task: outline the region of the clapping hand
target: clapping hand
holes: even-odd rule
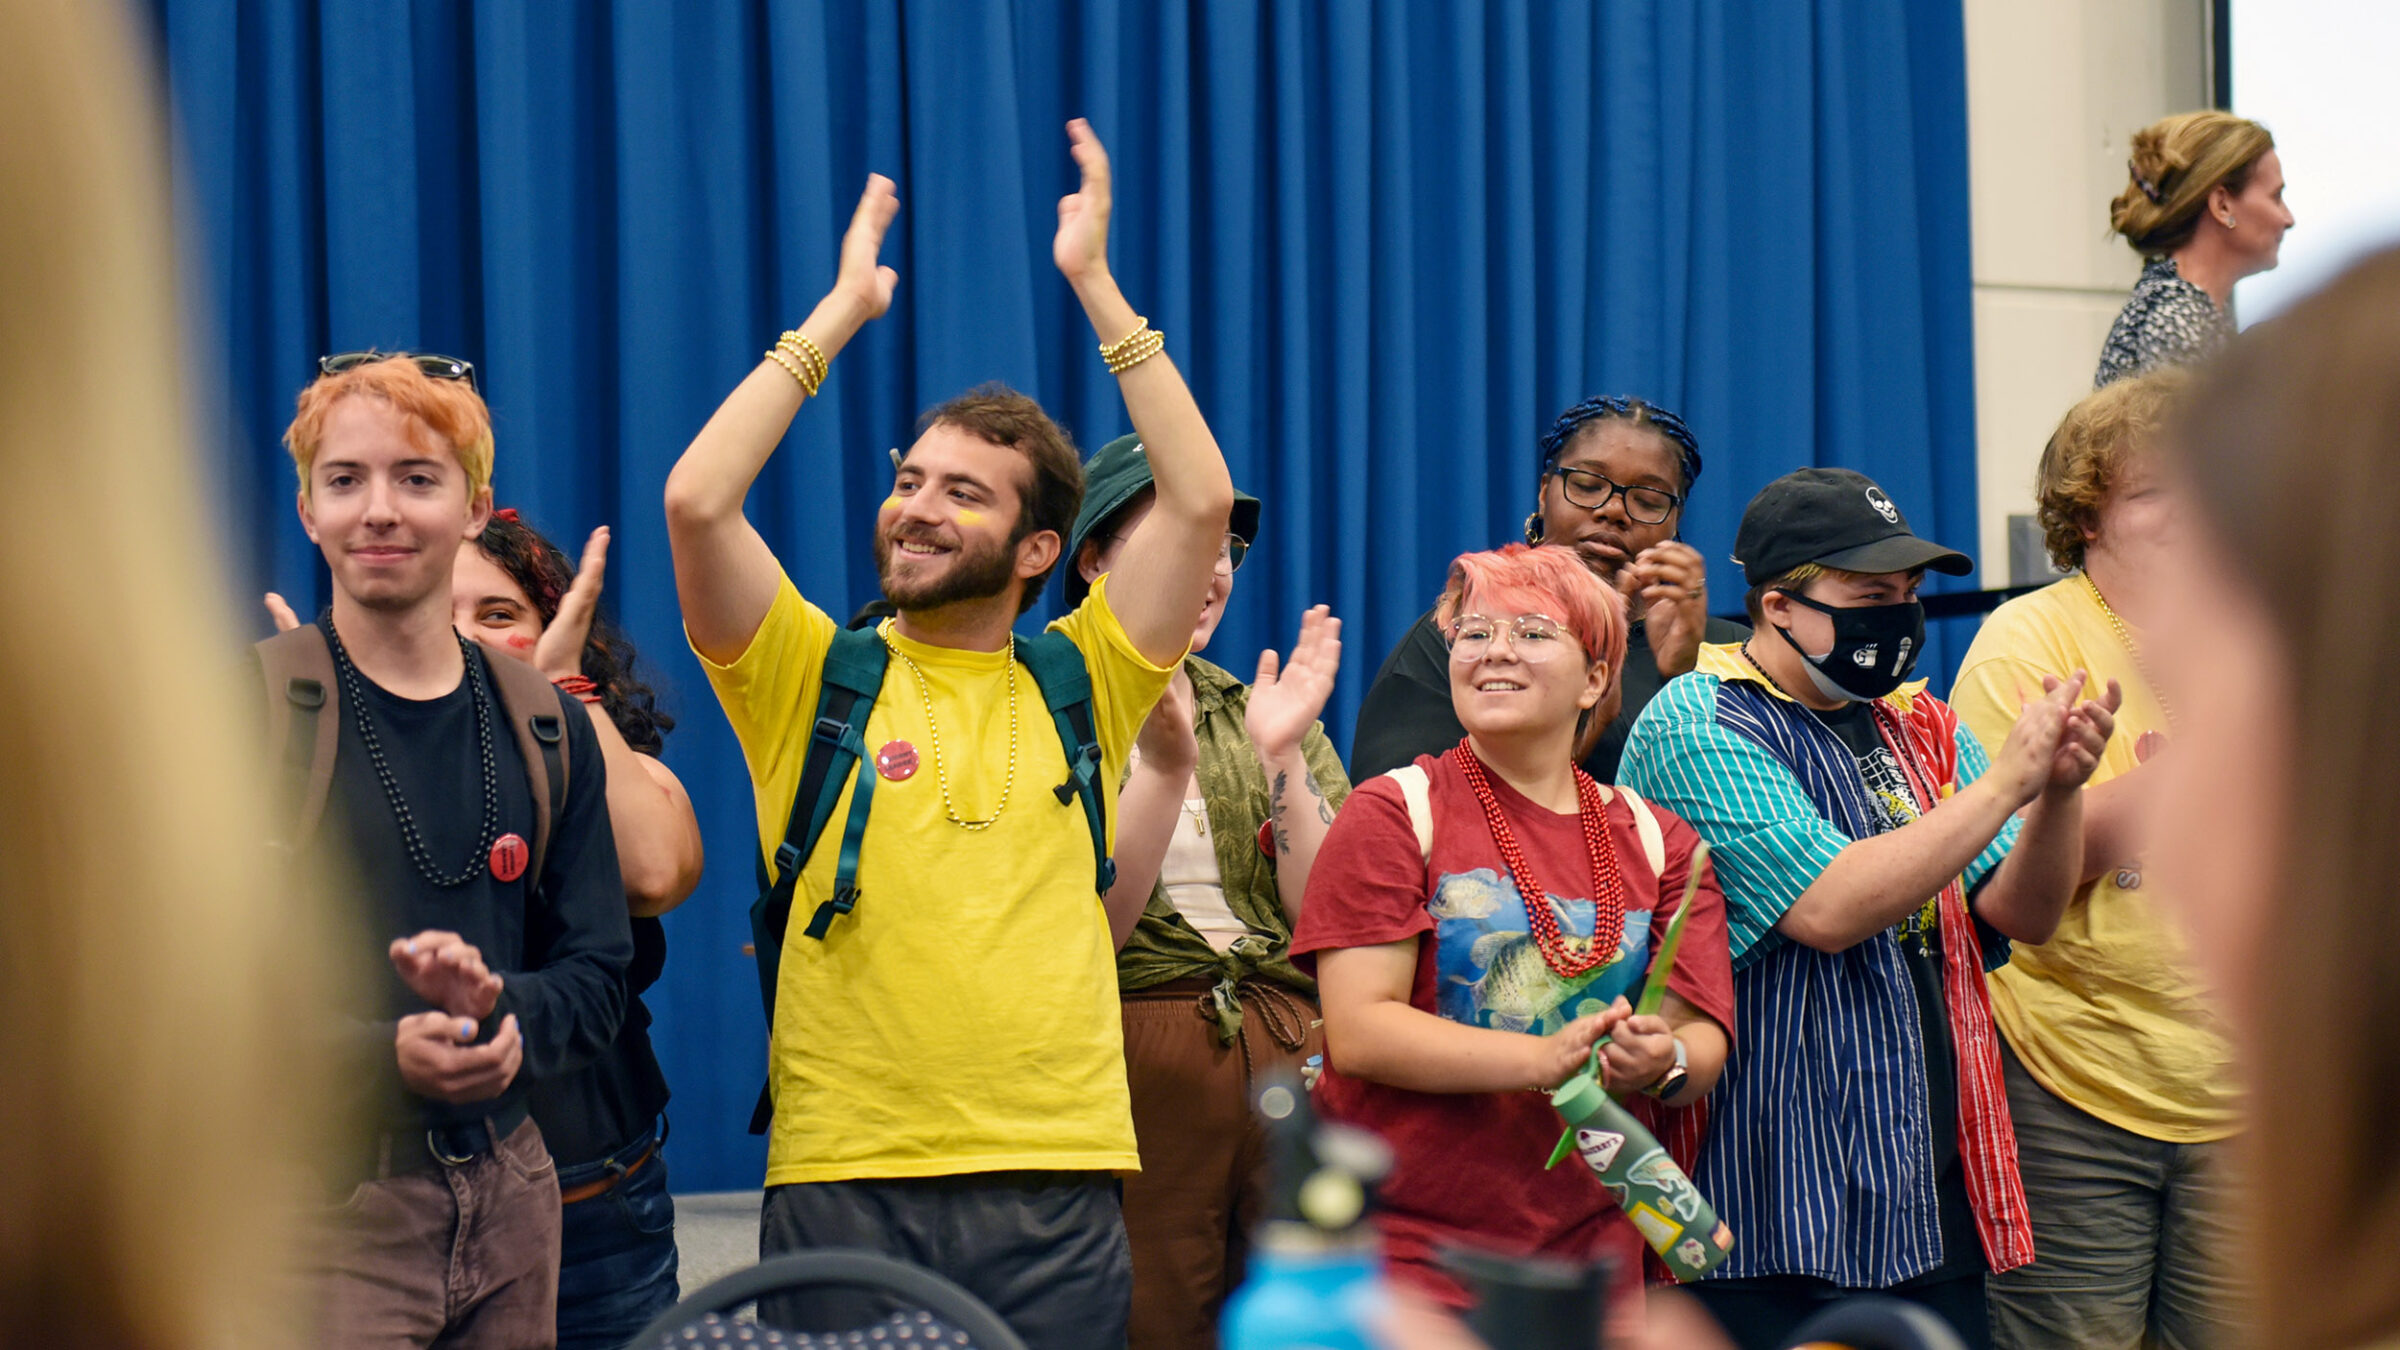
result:
[[[431,929],[393,942],[388,952],[392,964],[410,990],[436,1010],[458,1017],[482,1019],[492,1011],[503,988],[502,977],[488,969],[478,949],[453,932]]]
[[[1071,153],[1082,175],[1078,190],[1061,198],[1058,204],[1058,227],[1053,246],[1054,262],[1070,284],[1105,275],[1108,270],[1106,246],[1108,224],[1113,202],[1109,160],[1106,151],[1086,120],[1077,118],[1067,124]]]
[[[1261,652],[1245,715],[1245,727],[1261,759],[1274,760],[1298,750],[1308,729],[1319,719],[1338,675],[1341,652],[1341,621],[1330,614],[1329,606],[1316,605],[1303,613],[1299,634],[1287,663],[1271,649]]]
[[[1679,540],[1668,540],[1644,549],[1620,572],[1619,585],[1626,597],[1630,614],[1641,621],[1661,677],[1669,678],[1695,669],[1708,618],[1704,560],[1695,548]]]

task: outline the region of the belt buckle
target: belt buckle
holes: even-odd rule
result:
[[[461,1155],[453,1155],[445,1150],[440,1140],[442,1131],[429,1129],[426,1133],[426,1144],[429,1154],[438,1162],[447,1167],[453,1168],[463,1166],[473,1161],[478,1154],[471,1152]]]

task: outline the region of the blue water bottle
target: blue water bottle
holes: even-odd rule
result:
[[[1388,1312],[1375,1235],[1365,1219],[1372,1186],[1390,1169],[1390,1153],[1381,1141],[1361,1131],[1316,1121],[1296,1077],[1282,1074],[1265,1082],[1253,1103],[1267,1125],[1273,1182],[1268,1211],[1254,1233],[1246,1280],[1227,1302],[1221,1326],[1223,1350],[1375,1350],[1371,1333]]]

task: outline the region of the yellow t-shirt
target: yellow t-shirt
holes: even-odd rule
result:
[[[2238,1100],[2230,1068],[2230,1048],[2191,969],[2170,898],[2158,896],[2144,867],[2111,870],[2077,893],[2049,943],[2016,945],[2010,962],[1989,978],[1994,1019],[2028,1072],[2052,1093],[2092,1116],[2148,1138],[2177,1144],[2224,1139],[2235,1132]],[[2097,785],[2136,767],[2135,740],[2146,731],[2167,729],[2160,703],[2083,579],[2078,575],[2004,604],[1987,619],[1967,653],[1950,703],[1963,721],[1996,754],[2028,697],[2040,694],[2042,676],[2089,670],[2095,689],[2114,677],[2125,692],[2114,733],[2090,782]]]
[[[1016,665],[1014,736],[1005,655],[923,645],[886,631],[894,652],[865,730],[869,756],[900,740],[917,750],[915,773],[876,782],[858,871],[859,903],[821,941],[804,936],[809,917],[830,892],[851,792],[848,786],[801,875],[779,970],[768,1067],[775,1105],[766,1184],[944,1175],[1000,1170],[1139,1170],[1124,1065],[1113,946],[1095,885],[1095,858],[1082,800],[1061,803],[1052,789],[1068,777],[1061,740],[1031,672]],[[702,661],[747,758],[764,854],[781,842],[801,772],[835,623],[786,579],[749,648],[729,667]],[[1104,577],[1077,611],[1055,623],[1084,653],[1104,760],[1101,783],[1119,782],[1136,732],[1174,673],[1142,658],[1108,606]],[[974,833],[947,820],[941,784],[944,775],[961,819],[999,818]]]

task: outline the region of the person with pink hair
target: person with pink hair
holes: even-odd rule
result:
[[[1434,616],[1448,643],[1451,700],[1466,734],[1456,746],[1359,785],[1332,826],[1311,876],[1292,951],[1320,980],[1328,1061],[1314,1095],[1327,1117],[1376,1130],[1396,1153],[1377,1219],[1392,1277],[1454,1309],[1467,1304],[1466,1290],[1435,1263],[1438,1248],[1455,1243],[1509,1254],[1616,1260],[1620,1291],[1636,1293],[1644,1241],[1589,1168],[1543,1169],[1561,1120],[1537,1090],[1551,1089],[1583,1069],[1598,1042],[1607,1089],[1638,1103],[1673,1147],[1697,1140],[1691,1105],[1708,1094],[1725,1056],[1734,1015],[1722,896],[1688,825],[1622,789],[1602,786],[1576,764],[1577,734],[1620,679],[1628,638],[1623,601],[1566,547],[1512,545],[1455,559]],[[1634,1016],[1630,1002],[1697,866],[1693,906],[1661,1015]]]

